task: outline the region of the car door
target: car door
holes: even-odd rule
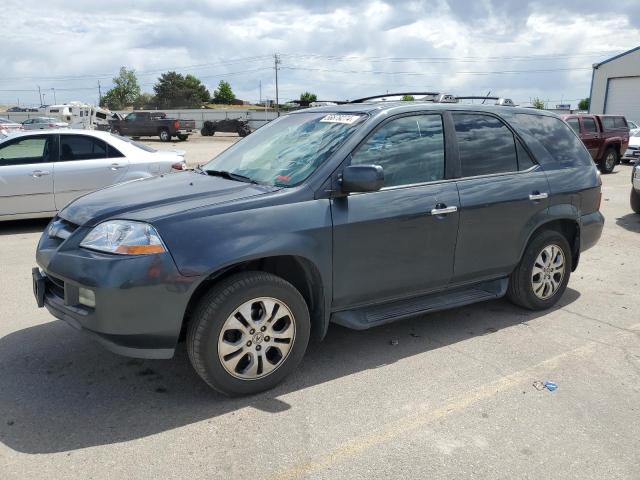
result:
[[[100,138],[86,134],[60,134],[60,149],[59,159],[54,166],[55,189],[54,190],[56,207],[60,209],[73,200],[82,195],[119,182],[123,179],[128,167],[128,160],[116,149],[109,145]]]
[[[332,200],[333,234],[333,305],[339,309],[416,295],[447,286],[452,273],[453,258],[458,226],[458,195],[455,181],[447,180],[445,174],[445,141],[442,116],[438,114],[413,115],[391,118],[369,135],[351,155],[350,165],[373,164],[383,166],[386,183],[380,191],[354,194]]]
[[[139,114],[134,113],[130,113],[125,117],[123,121],[120,122],[120,132],[124,135],[131,135],[133,132],[134,136],[135,134],[137,115]]]
[[[581,129],[581,133],[580,137],[594,160],[597,160],[600,144],[600,135],[595,118],[593,117],[580,117]]]
[[[23,128],[26,130],[30,130],[34,129],[34,119],[28,119],[23,122],[22,123]]]
[[[23,136],[3,142],[0,146],[0,216],[51,212],[55,212],[53,181],[53,157],[56,152],[55,137],[48,135],[37,135]]]
[[[455,255],[453,282],[457,284],[497,277],[508,274],[518,262],[524,244],[537,215],[541,215],[547,208],[549,189],[547,178],[541,167],[533,162],[532,158],[521,142],[501,119],[489,114],[470,112],[452,113],[458,147],[461,174],[457,182],[460,199],[460,223]]]

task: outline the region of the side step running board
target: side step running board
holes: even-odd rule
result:
[[[334,312],[331,317],[332,322],[351,329],[362,330],[388,323],[408,317],[462,306],[482,301],[499,298],[505,295],[508,284],[508,279],[504,278],[445,292],[441,292],[419,297],[351,310],[346,310]]]

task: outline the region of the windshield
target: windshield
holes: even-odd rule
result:
[[[358,127],[366,117],[361,114],[328,114],[325,112],[293,114],[281,117],[267,124],[231,147],[202,167],[205,171],[210,170],[230,173],[248,178],[259,183],[285,187],[295,186],[303,181],[331,156]]]

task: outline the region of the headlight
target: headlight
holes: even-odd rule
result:
[[[118,254],[133,255],[164,253],[166,249],[155,228],[148,224],[140,222],[121,220],[114,220],[112,221],[107,221],[98,225],[85,237],[79,246],[89,249]]]

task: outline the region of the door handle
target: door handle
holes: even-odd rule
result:
[[[431,210],[431,214],[434,215],[443,215],[456,212],[457,210],[457,206],[444,207],[444,206],[441,208],[435,208]]]
[[[36,170],[32,172],[31,173],[30,175],[35,178],[38,178],[43,176],[50,175],[50,172],[48,171]]]
[[[124,168],[125,167],[121,165],[116,163],[113,163],[109,168],[113,171]]]
[[[548,198],[548,193],[545,192],[541,193],[537,192],[533,192],[533,193],[529,195],[529,199],[534,201]]]

